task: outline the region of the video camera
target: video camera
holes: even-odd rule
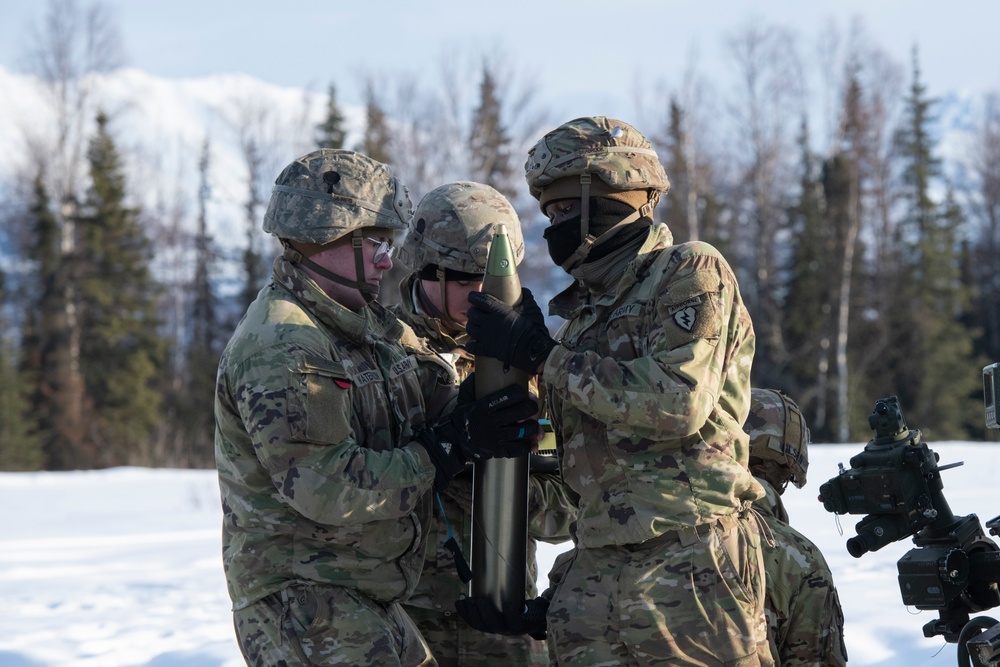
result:
[[[970,620],[970,614],[1000,605],[1000,548],[984,532],[976,514],[955,517],[944,496],[940,472],[963,464],[960,462],[939,466],[939,456],[923,442],[919,431],[907,428],[896,396],[878,400],[868,421],[875,434],[861,453],[850,459],[851,468],[846,470],[841,463],[839,474],[820,486],[820,499],[826,510],[833,513],[866,515],[856,524],[857,535],[847,540],[847,550],[856,558],[912,535],[915,546],[897,562],[899,585],[904,605],[939,612],[939,618],[922,626],[925,637],[943,635],[946,641],[959,644],[959,664],[1000,667],[1000,623],[986,616]],[[983,368],[986,425],[998,429],[996,403],[1000,390],[1000,363]],[[991,535],[1000,536],[1000,516],[985,523]]]

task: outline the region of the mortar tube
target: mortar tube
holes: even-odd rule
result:
[[[527,454],[514,458],[496,458],[476,463],[474,467],[472,545],[472,580],[470,584],[470,596],[490,598],[498,610],[524,608],[527,574],[526,561],[529,458]],[[497,225],[489,252],[482,290],[512,307],[520,302],[521,287],[512,250],[505,226]],[[475,359],[475,387],[477,396],[483,396],[513,384],[527,388],[530,375],[491,357],[477,355]]]

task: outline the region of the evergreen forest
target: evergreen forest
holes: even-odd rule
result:
[[[540,233],[545,222],[522,181],[521,165],[529,147],[559,122],[529,81],[505,58],[469,57],[467,66],[424,77],[368,74],[359,123],[350,123],[332,73],[322,109],[285,124],[250,100],[235,104],[228,123],[240,151],[239,186],[244,237],[220,240],[210,206],[220,177],[210,128],[190,162],[197,166],[197,187],[183,194],[184,205],[149,205],[119,132],[131,112],[106,107],[99,81],[121,65],[118,29],[100,4],[53,0],[44,8],[27,62],[50,106],[45,127],[24,139],[25,150],[0,195],[0,471],[67,470],[125,466],[213,467],[213,398],[218,357],[243,310],[267,281],[277,245],[259,230],[272,183],[283,164],[316,147],[351,148],[391,164],[414,198],[451,179],[491,184],[514,201],[530,243],[520,279],[544,299],[569,280],[549,260]],[[679,241],[700,240],[718,246],[735,270],[758,337],[752,384],[782,390],[801,406],[815,443],[868,441],[868,416],[877,398],[898,395],[909,425],[929,440],[998,440],[984,425],[981,370],[1000,359],[1000,94],[973,99],[961,149],[944,150],[943,102],[924,80],[916,44],[908,62],[895,62],[854,23],[829,50],[822,71],[826,115],[820,119],[803,84],[805,63],[793,33],[779,26],[752,26],[728,39],[736,85],[712,91],[693,62],[678,85],[650,86],[637,96],[637,118],[625,118],[652,140],[673,186],[655,212]],[[276,148],[275,137],[297,137],[297,155]],[[380,297],[392,303],[401,268]]]

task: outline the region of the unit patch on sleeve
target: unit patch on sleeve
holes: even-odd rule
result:
[[[690,332],[694,329],[698,318],[698,311],[697,307],[702,301],[701,297],[695,297],[685,302],[671,307],[667,311],[672,317],[675,323],[685,331]]]
[[[667,318],[664,324],[664,334],[671,348],[679,347],[700,339],[711,341],[718,339],[722,325],[718,293],[704,293],[675,304],[667,305],[666,310]]]

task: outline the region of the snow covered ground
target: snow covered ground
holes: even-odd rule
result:
[[[214,471],[156,470],[121,468],[91,472],[0,474],[0,509],[0,664],[4,667],[237,667],[243,664],[235,641],[222,572],[219,541],[221,514]],[[920,627],[937,615],[903,607],[897,583],[896,561],[913,546],[908,540],[854,560],[843,547],[859,517],[842,516],[843,536],[838,533],[837,520],[816,501],[817,488],[862,448],[861,444],[812,447],[809,485],[804,490],[789,489],[785,496],[792,522],[822,548],[832,568],[845,611],[847,644],[852,665],[924,667],[956,665],[956,649],[939,638],[924,639]],[[946,496],[955,514],[977,513],[983,522],[1000,513],[1000,500],[995,491],[1000,465],[1000,447],[981,443],[929,443],[945,463],[964,461],[964,466],[943,472]],[[543,574],[561,547],[543,547],[541,570]]]

